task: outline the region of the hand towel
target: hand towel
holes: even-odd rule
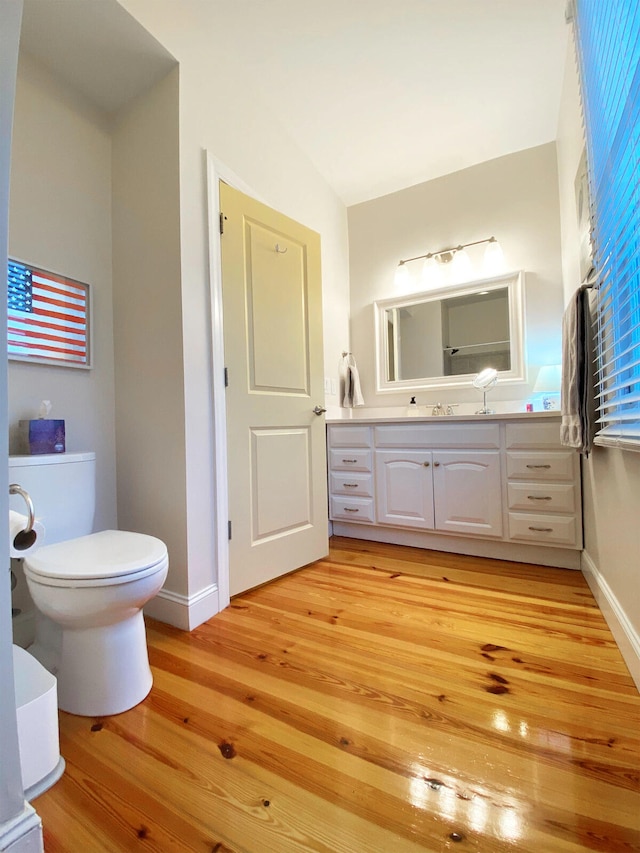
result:
[[[365,405],[361,390],[359,375],[355,359],[352,354],[348,353],[342,358],[341,370],[343,374],[344,384],[343,407],[347,408],[360,407]]]
[[[594,351],[593,331],[588,287],[581,287],[575,293],[565,311],[562,324],[562,344],[563,354],[562,365],[561,411],[562,417],[560,437],[562,445],[578,448],[582,454],[588,455],[592,447],[595,430]]]

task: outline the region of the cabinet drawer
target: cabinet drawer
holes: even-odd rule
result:
[[[464,424],[448,422],[438,424],[430,423],[378,426],[374,428],[374,436],[375,446],[381,448],[393,447],[404,448],[451,448],[458,447],[480,449],[498,449],[500,445],[500,437],[499,424],[495,423],[486,424],[468,423]]]
[[[509,478],[531,479],[538,480],[574,480],[576,455],[574,450],[542,452],[507,451],[507,474]]]
[[[332,449],[329,453],[329,463],[331,471],[349,471],[347,470],[366,472],[371,472],[372,468],[372,456],[371,451],[355,449]]]
[[[338,494],[354,496],[373,497],[373,478],[371,474],[357,473],[338,473],[332,472],[330,476],[330,492],[333,494]]]
[[[534,448],[560,448],[560,419],[547,422],[515,423],[506,423],[505,437],[507,449]]]
[[[575,517],[569,516],[538,515],[509,512],[509,539],[557,545],[576,545],[577,529]]]
[[[516,483],[510,482],[508,486],[508,503],[509,509],[531,511],[557,512],[571,514],[576,511],[576,489],[573,483]]]
[[[329,425],[328,430],[329,447],[363,447],[367,448],[371,446],[371,428],[368,426],[341,426]]]
[[[374,519],[373,500],[367,499],[344,497],[331,497],[330,504],[331,518],[356,522],[365,522],[372,523]]]

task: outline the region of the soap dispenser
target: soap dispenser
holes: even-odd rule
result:
[[[406,412],[407,416],[419,416],[419,409],[416,400],[415,396],[412,396]]]

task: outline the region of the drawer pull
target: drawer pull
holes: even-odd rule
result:
[[[548,464],[528,464],[525,466],[529,469],[550,469],[552,465]]]
[[[357,459],[342,459],[342,461],[343,463],[354,464],[357,462]]]
[[[344,511],[347,512],[358,513],[359,511],[359,509],[358,508],[354,508],[344,507]]]
[[[537,527],[533,526],[529,526],[528,530],[536,532],[553,532],[553,528]]]
[[[430,466],[430,462],[426,461],[428,462],[424,462],[423,465],[424,467],[428,467]]]
[[[552,500],[552,496],[543,496],[527,495],[528,499],[534,501],[547,501]]]
[[[353,484],[349,483],[343,483],[343,487],[348,488],[358,488],[358,484],[356,483]]]
[[[434,467],[438,467],[440,466],[440,462],[434,462]]]

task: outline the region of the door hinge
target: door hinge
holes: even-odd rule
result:
[[[232,537],[232,522],[230,519],[228,522],[228,540],[231,541]]]
[[[225,234],[224,233],[224,223],[227,217],[226,217],[222,211],[219,214],[219,230],[221,235]]]
[[[226,366],[224,369],[224,384],[225,388],[229,386],[229,376],[228,369]]]

